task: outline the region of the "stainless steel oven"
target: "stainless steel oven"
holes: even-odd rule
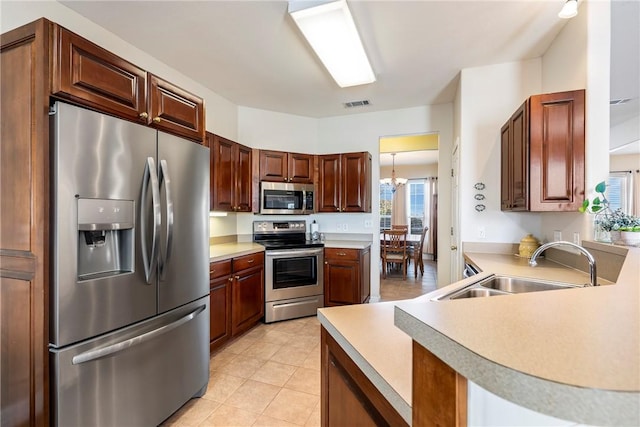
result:
[[[254,226],[254,241],[265,246],[265,323],[314,315],[319,307],[324,307],[324,283],[323,276],[324,248],[321,242],[306,240],[306,221],[255,221]]]

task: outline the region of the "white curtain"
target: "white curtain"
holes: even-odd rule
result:
[[[632,193],[631,214],[635,216],[640,216],[640,170],[635,170],[632,175],[631,182]]]
[[[391,225],[407,225],[406,198],[406,192],[407,186],[404,184],[398,184],[396,189],[393,194],[392,203],[392,208]]]
[[[427,177],[425,183],[425,198],[426,210],[425,215],[426,219],[425,223],[429,228],[429,229],[425,238],[425,253],[433,255],[434,261],[437,257],[437,191],[438,185],[437,177]]]

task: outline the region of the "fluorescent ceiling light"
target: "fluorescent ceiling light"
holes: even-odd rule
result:
[[[375,77],[365,52],[360,38],[345,0],[340,0],[299,9],[310,2],[289,1],[289,13],[319,58],[340,87],[347,87],[371,83],[375,81]]]
[[[565,19],[568,19],[576,16],[577,14],[577,0],[566,0],[566,1],[563,7],[560,12],[559,11],[558,17]]]

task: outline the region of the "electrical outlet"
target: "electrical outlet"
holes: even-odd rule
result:
[[[340,223],[338,223],[337,226],[337,231],[340,232],[343,230],[343,225]]]
[[[478,228],[478,237],[482,239],[485,239],[486,237],[486,232],[485,227],[481,227],[483,226],[479,227]]]
[[[577,245],[579,245],[581,244],[580,237],[580,233],[578,232],[574,232],[573,235],[573,243]]]
[[[558,230],[555,230],[553,233],[553,240],[556,241],[561,241],[562,239],[562,232]]]
[[[364,228],[372,228],[372,221],[370,220],[365,220],[364,223]]]
[[[348,231],[349,227],[347,223],[344,223],[343,226],[343,231],[346,232]]]

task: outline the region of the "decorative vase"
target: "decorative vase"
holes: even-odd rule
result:
[[[610,235],[612,243],[618,245],[624,245],[624,243],[621,236],[621,231],[617,230],[612,230],[611,232],[610,230]]]
[[[607,229],[609,220],[610,212],[608,212],[608,208],[595,214],[594,223],[594,240],[598,242],[606,243],[610,243],[612,242],[610,230]]]
[[[539,241],[531,234],[527,234],[526,236],[521,239],[519,247],[519,256],[521,257],[530,258],[535,251],[540,245]]]

